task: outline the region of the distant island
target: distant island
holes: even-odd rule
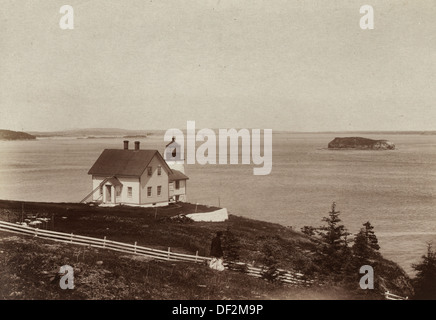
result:
[[[7,130],[0,129],[0,140],[33,140],[37,138],[33,135],[23,132],[19,132],[15,131]]]
[[[341,138],[337,137],[329,143],[328,146],[329,149],[348,149],[371,150],[391,150],[395,149],[395,145],[391,142],[387,140],[375,140],[366,138],[358,137],[345,137]]]
[[[124,136],[123,138],[147,138],[147,135],[126,135],[128,136]]]
[[[39,131],[29,132],[39,138],[51,138],[55,137],[60,138],[70,138],[89,139],[112,138],[123,138],[128,137],[141,138],[145,138],[152,133],[149,132],[151,131],[141,130],[119,129],[117,128],[89,128],[85,129],[77,129],[58,131],[51,131],[43,132]]]

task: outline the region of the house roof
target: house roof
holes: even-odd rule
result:
[[[169,174],[169,180],[170,182],[180,180],[186,180],[190,178],[178,170],[172,169],[172,173]]]
[[[172,172],[166,162],[157,150],[136,150],[114,149],[105,149],[88,172],[88,174],[94,175],[111,176],[132,176],[137,177],[141,176],[153,158],[157,156],[162,163],[167,169],[170,174]]]

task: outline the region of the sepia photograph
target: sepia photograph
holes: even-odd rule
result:
[[[312,300],[436,300],[436,5],[434,1],[346,0],[181,0],[66,0],[0,0],[0,300],[132,300],[166,302],[159,307],[167,317],[224,318],[231,316],[265,316],[274,310],[271,301]]]

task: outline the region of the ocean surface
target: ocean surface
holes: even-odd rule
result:
[[[426,242],[436,241],[436,135],[374,134],[360,135],[374,139],[387,139],[395,143],[397,149],[392,151],[328,150],[326,145],[334,138],[349,134],[319,134],[273,133],[273,144],[272,173],[266,176],[253,176],[253,165],[186,165],[186,173],[190,178],[187,189],[189,202],[224,206],[233,214],[282,224],[298,230],[305,225],[320,226],[322,218],[327,215],[333,201],[335,201],[343,222],[350,232],[356,233],[367,220],[374,226],[384,256],[398,263],[409,273],[413,274],[412,263],[416,263],[426,251]],[[33,141],[0,141],[0,199],[59,202],[78,202],[92,190],[91,178],[87,172],[104,148],[122,148],[123,138],[101,138],[89,139],[67,138],[46,138]],[[163,154],[165,143],[162,135],[155,135],[140,139],[142,149],[157,149]]]

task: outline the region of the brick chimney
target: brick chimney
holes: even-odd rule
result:
[[[140,150],[140,141],[135,141],[135,151]]]
[[[125,140],[124,143],[124,150],[128,150],[129,141],[127,140]]]

